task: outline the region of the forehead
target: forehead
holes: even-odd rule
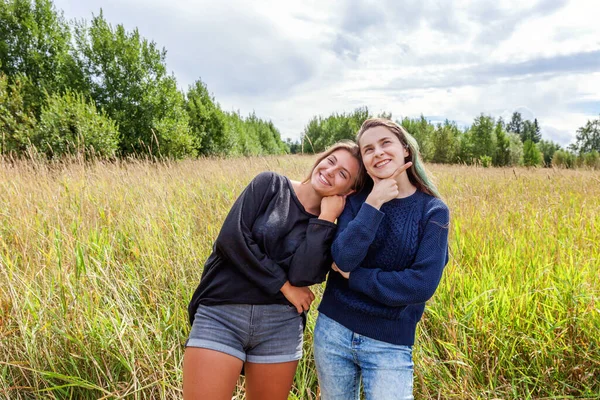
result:
[[[372,128],[367,129],[361,136],[359,142],[359,146],[363,146],[375,143],[385,137],[393,138],[397,139],[396,135],[387,128],[383,126],[377,126]]]

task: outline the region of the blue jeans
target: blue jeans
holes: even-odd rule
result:
[[[395,345],[366,337],[353,332],[321,313],[318,317],[314,332],[314,353],[322,400],[358,400],[360,395],[360,380],[362,375],[363,390],[367,400],[413,399],[413,373],[412,346]]]

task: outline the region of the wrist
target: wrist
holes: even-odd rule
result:
[[[378,210],[379,210],[383,203],[380,200],[369,195],[365,201],[365,202]]]
[[[330,214],[326,213],[322,213],[319,215],[319,219],[331,222],[333,223],[337,218],[337,216],[335,215]]]
[[[280,290],[284,295],[284,297],[290,288],[291,286],[292,285],[288,282],[290,281],[286,281],[283,286],[282,286]]]

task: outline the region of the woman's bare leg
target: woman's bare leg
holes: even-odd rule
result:
[[[246,385],[246,400],[287,400],[293,381],[298,361],[293,361],[284,363],[268,364],[246,363],[245,367]]]
[[[224,353],[212,350],[201,348],[187,347],[184,354],[183,373],[183,392],[184,400],[208,399],[215,400],[231,400],[238,379],[242,368],[243,363],[240,359]]]

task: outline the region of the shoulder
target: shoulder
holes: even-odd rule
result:
[[[425,193],[421,192],[421,197],[423,204],[424,220],[433,220],[443,224],[448,224],[450,217],[450,212],[448,207],[442,199],[435,197]]]
[[[262,172],[257,175],[253,179],[250,183],[253,187],[258,188],[267,188],[272,187],[275,191],[283,185],[287,185],[288,180],[285,176],[269,171],[265,171],[267,172]]]

